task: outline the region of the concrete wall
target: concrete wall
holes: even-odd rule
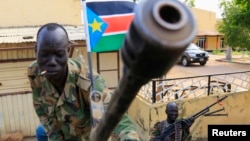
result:
[[[81,0],[2,0],[0,6],[0,16],[1,20],[0,27],[24,26],[30,26],[41,25],[48,22],[57,22],[62,24],[77,25],[81,25],[82,23],[81,8],[82,10],[81,4]]]
[[[194,125],[190,128],[194,140],[207,140],[207,128],[209,124],[250,124],[250,114],[248,109],[250,108],[250,91],[246,92],[237,93],[231,94],[226,94],[229,96],[222,102],[224,106],[217,104],[210,109],[211,112],[220,108],[225,107],[225,111],[221,111],[220,113],[227,113],[229,116],[202,116],[195,120]],[[128,113],[136,123],[138,130],[139,134],[143,141],[148,141],[150,137],[150,130],[154,125],[157,121],[166,120],[165,107],[167,102],[155,104],[151,104],[147,102],[138,96],[137,96],[129,108]],[[188,117],[196,113],[207,106],[211,104],[217,100],[217,96],[222,97],[225,95],[215,95],[206,97],[202,97],[197,99],[188,99],[176,101],[179,106],[179,117]]]

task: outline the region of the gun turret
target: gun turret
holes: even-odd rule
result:
[[[178,58],[186,48],[193,40],[196,34],[196,22],[190,10],[182,3],[176,0],[144,0],[135,7],[135,15],[127,34],[121,51],[122,59],[124,63],[124,70],[123,75],[117,87],[114,92],[111,102],[97,127],[91,132],[90,139],[92,141],[106,141],[115,127],[129,107],[135,97],[142,86],[154,78],[160,77],[168,72],[173,65],[174,65]]]

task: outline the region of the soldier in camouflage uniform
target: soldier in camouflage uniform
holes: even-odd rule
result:
[[[61,25],[54,23],[49,23],[40,28],[37,34],[37,42],[35,50],[37,60],[31,63],[28,68],[28,76],[33,94],[33,102],[36,113],[48,137],[48,141],[75,141],[88,140],[91,128],[91,120],[89,96],[91,85],[88,69],[78,61],[76,59],[68,58],[69,52],[69,46],[70,44],[67,32]],[[128,141],[139,141],[138,135],[135,131],[135,127],[129,117],[125,114],[122,119],[113,131],[112,138],[113,140]],[[110,101],[112,94],[105,84],[104,80],[98,74],[94,73],[93,82],[95,90],[101,91],[104,108],[106,108]]]
[[[174,102],[170,102],[166,105],[166,109],[165,112],[167,115],[167,119],[160,122],[157,122],[154,126],[152,130],[151,128],[151,137],[150,141],[175,141],[175,131],[174,133],[167,136],[165,136],[163,140],[158,138],[169,125],[174,124],[174,123],[184,119],[177,119],[178,115],[178,107],[176,103]],[[188,119],[186,121],[187,126],[184,128],[180,127],[180,135],[181,141],[191,141],[192,136],[191,135],[189,130],[194,121],[194,119],[192,118]]]

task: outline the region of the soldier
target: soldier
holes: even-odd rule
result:
[[[165,112],[167,115],[167,119],[156,123],[151,131],[151,141],[175,141],[179,140],[175,138],[180,138],[180,141],[190,141],[192,137],[189,130],[194,121],[194,119],[192,118],[185,120],[187,125],[184,128],[180,125],[176,124],[175,127],[176,130],[171,134],[166,136],[166,134],[163,138],[159,138],[162,134],[164,130],[165,129],[170,125],[174,124],[175,123],[179,120],[184,120],[182,119],[177,119],[178,115],[178,107],[176,103],[174,102],[169,102],[166,106]]]
[[[53,23],[49,23],[42,26],[37,33],[37,43],[35,47],[36,60],[29,65],[28,70],[28,76],[33,94],[33,103],[36,113],[40,120],[42,126],[38,127],[40,134],[42,128],[45,131],[49,141],[77,141],[88,140],[91,128],[91,115],[90,110],[89,95],[91,88],[90,76],[87,67],[75,59],[71,58],[68,58],[69,54],[69,49],[70,43],[67,32],[64,27],[59,24]],[[140,141],[134,125],[130,118],[125,114],[122,119],[113,131],[112,137],[116,138],[116,140],[125,141]],[[112,95],[111,91],[107,87],[104,80],[97,73],[93,73],[93,82],[95,90],[101,91],[103,104],[105,109],[109,103]],[[38,132],[36,136],[40,136]]]

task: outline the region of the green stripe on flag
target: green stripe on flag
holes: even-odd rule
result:
[[[105,35],[101,38],[95,46],[96,47],[92,48],[91,52],[98,52],[111,51],[118,50],[122,47],[124,39],[126,34],[122,33],[122,34],[109,35],[105,36]]]

